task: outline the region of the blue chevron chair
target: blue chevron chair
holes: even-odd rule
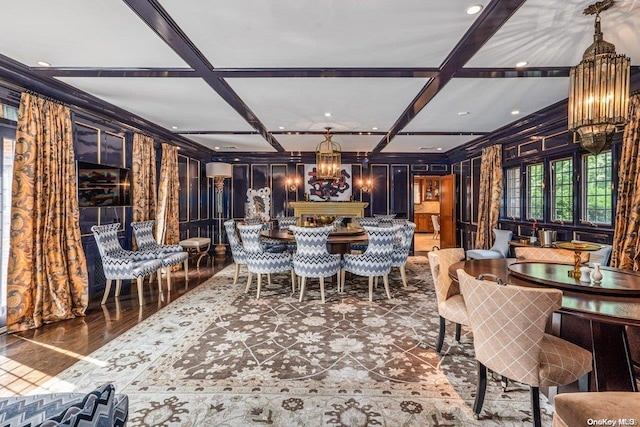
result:
[[[291,271],[292,291],[295,292],[295,284],[296,282],[295,273],[292,267],[291,255],[287,253],[283,253],[267,252],[260,240],[260,233],[262,229],[262,225],[238,225],[238,229],[242,240],[242,244],[246,254],[247,265],[249,273],[245,293],[248,293],[252,280],[252,275],[257,273],[257,289],[256,298],[259,299],[261,290],[262,278],[262,274],[266,274],[270,284],[272,273],[286,272]]]
[[[167,281],[167,289],[171,292],[171,267],[182,263],[184,267],[185,280],[188,280],[188,253],[179,245],[166,245],[157,243],[153,235],[154,220],[149,221],[133,222],[131,224],[136,241],[139,249],[145,251],[153,251],[162,262],[162,269],[165,273]]]
[[[407,221],[402,224],[395,224],[401,226],[400,233],[400,239],[394,243],[394,247],[392,255],[392,267],[399,267],[403,284],[405,288],[407,285],[406,272],[405,267],[410,250],[416,226],[416,224],[412,222]],[[393,221],[396,223],[397,219]]]
[[[322,304],[325,302],[324,281],[325,277],[330,277],[339,273],[341,265],[341,255],[328,253],[326,248],[328,236],[334,229],[333,225],[315,228],[291,226],[289,227],[295,238],[297,245],[297,251],[293,258],[293,265],[296,276],[301,277],[300,294],[299,301],[302,302],[304,295],[307,278],[319,278]],[[338,287],[340,290],[340,284],[338,281]],[[339,274],[337,279],[340,280]]]
[[[157,272],[158,276],[159,290],[160,295],[162,296],[160,270],[162,267],[162,261],[158,259],[156,253],[151,251],[129,251],[122,248],[118,239],[117,232],[120,226],[119,222],[105,225],[91,227],[101,257],[103,269],[106,280],[105,292],[102,299],[101,304],[105,304],[109,295],[112,280],[116,280],[116,284],[115,297],[120,296],[121,283],[123,279],[128,280],[136,279],[137,281],[139,304],[143,306],[143,280],[144,276]]]
[[[237,233],[236,224],[234,220],[227,220],[224,224],[230,247],[235,266],[234,283],[233,281],[234,286],[237,282],[239,274],[239,270],[241,265],[247,265],[247,256],[242,244],[239,239]]]
[[[297,225],[299,218],[300,217],[294,216],[283,216],[281,217],[276,217],[276,219],[278,223],[278,228],[281,229],[286,229],[290,226],[293,225]]]
[[[379,225],[379,219],[374,217],[357,217],[356,219],[360,226],[363,227],[367,226],[378,227]],[[353,244],[349,247],[351,251],[355,251],[360,253],[364,253],[368,247],[368,243],[360,243],[358,244]]]
[[[260,241],[263,249],[269,252],[274,252],[279,253],[284,252],[288,250],[288,246],[280,241],[278,240],[260,236]],[[261,225],[263,230],[270,230],[270,222],[264,222],[261,218],[257,218],[245,218],[244,221],[246,225]]]
[[[343,267],[341,273],[341,282],[342,291],[344,290],[345,272],[350,272],[354,274],[369,277],[369,301],[373,301],[373,288],[374,278],[382,275],[386,292],[388,299],[391,299],[389,287],[388,276],[391,269],[393,248],[394,241],[396,233],[401,226],[381,227],[363,226],[368,235],[369,245],[364,253],[359,255],[349,254],[344,255]]]

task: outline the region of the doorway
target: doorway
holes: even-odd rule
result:
[[[440,204],[440,176],[414,176],[413,181],[414,219],[416,226],[414,238],[414,252],[426,252],[431,251],[434,246],[440,247],[440,236],[438,230],[439,226]]]

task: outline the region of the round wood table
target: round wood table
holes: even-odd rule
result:
[[[493,274],[514,285],[534,287],[553,287],[563,291],[562,308],[552,316],[551,332],[592,352],[594,370],[592,388],[597,391],[637,391],[625,325],[640,326],[640,275],[634,272],[606,267],[602,267],[603,279],[599,289],[578,284],[580,280],[566,276],[567,264],[535,263],[519,262],[511,257],[507,259],[469,260],[456,263],[449,268],[449,274],[452,279],[457,281],[457,270],[461,269],[475,277],[485,273]],[[559,275],[563,275],[563,280],[559,280]]]
[[[355,228],[339,227],[338,229],[330,234],[327,241],[328,251],[335,254],[342,254],[349,253],[350,248],[350,244],[354,243],[363,244],[368,242],[368,236],[363,228]],[[261,235],[267,238],[278,240],[289,243],[295,242],[294,234],[287,229],[276,229],[274,230],[265,230],[261,232]]]

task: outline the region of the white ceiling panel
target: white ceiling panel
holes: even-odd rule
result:
[[[0,53],[10,57],[29,66],[37,66],[37,61],[44,61],[58,67],[161,67],[182,67],[187,66],[178,55],[171,49],[122,1],[57,0],[53,1],[31,0],[21,0],[17,2],[3,2],[0,29]]]
[[[300,0],[161,0],[160,2],[215,67],[398,67],[409,66],[438,67],[479,15],[466,15],[465,10],[471,3],[456,1],[390,0],[348,0],[334,1]],[[488,0],[476,0],[473,4],[488,5]]]
[[[528,67],[563,66],[573,66],[579,63],[585,50],[593,42],[594,26],[594,16],[584,16],[582,12],[591,2],[580,0],[553,1],[549,0],[528,0],[514,15],[481,49],[465,66],[470,67],[514,67],[519,61],[528,61]],[[619,0],[613,8],[601,13],[602,30],[605,40],[614,44],[618,53],[623,53],[630,57],[634,65],[640,64],[640,0]]]
[[[568,78],[512,78],[490,79],[452,79],[420,113],[405,127],[404,131],[432,131],[489,132],[568,97],[569,78]],[[520,111],[517,115],[510,114],[513,111]],[[468,115],[458,115],[467,111]]]
[[[381,138],[380,136],[370,135],[334,135],[331,140],[340,144],[343,152],[371,152]],[[317,145],[325,139],[323,135],[276,135],[277,139],[286,151],[295,152],[315,151]]]
[[[384,153],[422,153],[426,154],[443,153],[475,139],[479,136],[461,135],[398,135],[381,151]]]
[[[187,134],[183,136],[192,140],[212,150],[220,152],[277,152],[261,135],[199,135]]]
[[[210,130],[239,131],[254,130],[243,119],[202,80],[197,78],[59,78],[63,81],[117,106],[140,116],[170,130],[175,126],[180,130]]]
[[[409,153],[414,152],[428,154],[443,153],[477,138],[480,136],[458,135],[431,135],[427,136],[417,135],[398,135],[392,139],[390,143],[381,151],[385,153]]]
[[[339,78],[323,79],[319,78],[275,79],[227,79],[228,83],[240,96],[270,131],[287,130],[301,131],[310,130],[320,130],[329,125],[337,131],[368,131],[375,127],[384,131],[393,124],[428,80],[427,79],[401,78]],[[326,117],[325,113],[331,113],[331,117]]]

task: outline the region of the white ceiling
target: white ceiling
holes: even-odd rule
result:
[[[102,77],[99,72],[135,68],[185,68],[191,67],[123,1],[24,0],[3,5],[0,29],[0,53],[33,68],[40,61],[48,61],[54,67],[90,68],[97,72],[95,77],[55,77],[62,81],[174,132],[201,131],[200,135],[182,134],[203,147],[232,152],[271,152],[275,149],[260,135],[236,134],[265,127],[285,151],[312,151],[324,137],[294,133],[322,130],[326,125],[354,135],[335,135],[345,151],[372,151],[403,116],[416,116],[392,139],[382,152],[435,152],[439,146],[445,152],[477,137],[455,133],[490,132],[568,97],[568,77],[530,78],[451,78],[422,110],[412,111],[413,102],[429,79],[422,77],[247,77],[225,77],[223,81],[238,95],[240,104],[258,118],[259,123],[250,123],[234,108],[203,79],[174,77]],[[481,15],[466,15],[465,8],[472,4],[489,5],[489,0],[457,1],[391,0],[158,0],[176,24],[215,69],[271,68],[280,69],[307,67],[355,67],[367,71],[389,67],[439,67]],[[566,67],[576,65],[593,38],[593,17],[584,17],[581,11],[590,3],[584,0],[527,0],[466,64],[464,68],[513,68],[518,61],[529,61],[528,67]],[[622,0],[601,15],[604,37],[630,58],[633,65],[640,65],[640,0]],[[442,135],[423,136],[405,135],[401,132],[430,132]],[[171,23],[156,23],[163,31],[171,29]],[[517,108],[519,115],[509,114]]]

